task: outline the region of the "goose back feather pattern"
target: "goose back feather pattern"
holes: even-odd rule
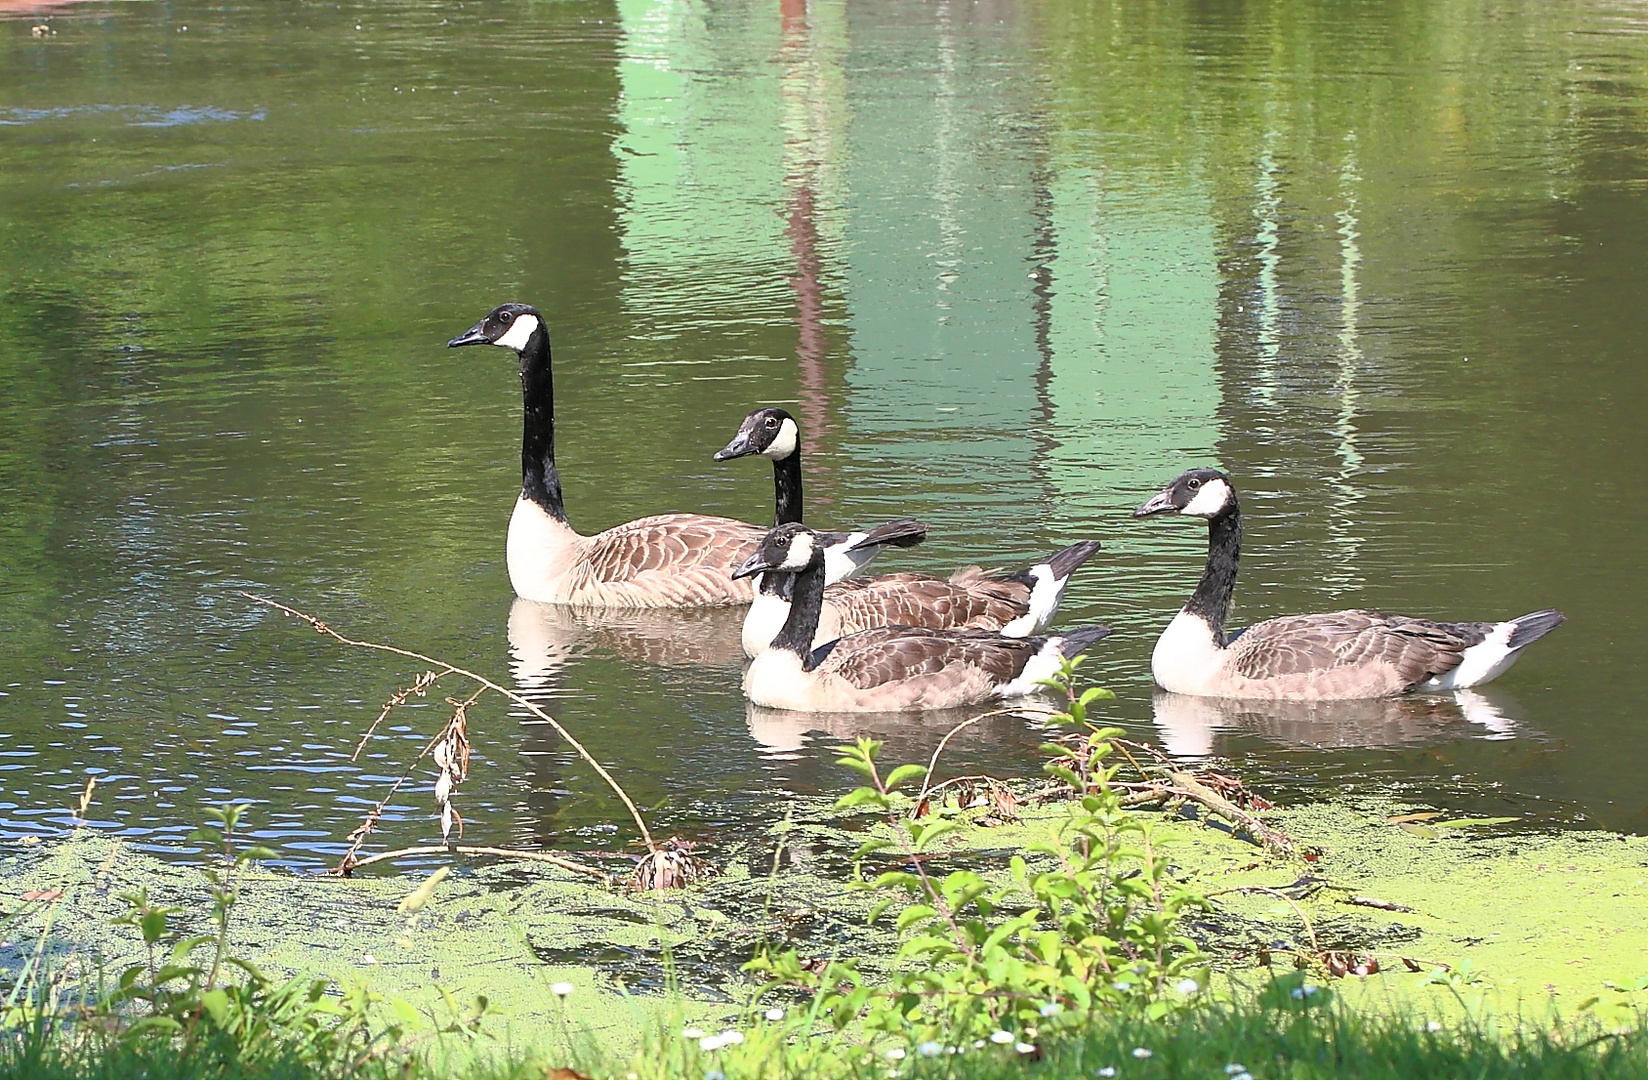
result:
[[[1440,677],[1458,666],[1466,650],[1485,640],[1495,623],[1444,623],[1363,610],[1347,610],[1331,613],[1274,618],[1244,631],[1229,646],[1229,670],[1243,680],[1282,680],[1277,689],[1298,683],[1298,689],[1318,698],[1382,697],[1406,692],[1428,679]]]
[[[586,538],[583,554],[566,577],[564,603],[576,605],[600,605],[644,608],[718,606],[748,603],[754,593],[748,580],[732,580],[731,573],[755,548],[766,530],[728,518],[684,513],[657,515],[631,521]]]
[[[916,573],[894,573],[871,579],[851,579],[831,585],[825,592],[825,609],[819,626],[824,640],[884,626],[998,631],[1027,612],[1031,587],[1021,580],[991,576],[996,572],[973,566],[962,568],[947,579]]]

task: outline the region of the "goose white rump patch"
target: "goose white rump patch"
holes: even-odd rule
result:
[[[845,540],[825,546],[825,566],[826,584],[832,584],[852,576],[876,557],[880,552],[880,546],[872,546],[855,550],[847,550],[867,538],[865,531],[851,533]]]
[[[1417,685],[1419,690],[1455,690],[1477,686],[1495,679],[1514,664],[1522,649],[1509,648],[1509,638],[1516,628],[1514,620],[1500,623],[1479,643],[1465,650],[1458,665],[1441,677],[1427,680]]]
[[[1016,637],[1026,637],[1044,630],[1051,622],[1058,609],[1069,576],[1061,579],[1054,576],[1052,569],[1048,564],[1040,563],[1028,570],[1033,583],[1028,601],[1028,612],[1004,625],[1000,632],[1003,636]]]
[[[1042,647],[1025,665],[1017,679],[998,686],[995,692],[997,697],[1006,698],[1029,695],[1039,690],[1039,681],[1053,676],[1059,670],[1063,658],[1058,637],[1048,639]]]

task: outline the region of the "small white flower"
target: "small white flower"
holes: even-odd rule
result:
[[[998,1030],[989,1036],[991,1042],[998,1045],[1006,1045],[1015,1041],[1014,1035],[1004,1030]]]
[[[1443,1025],[1439,1022],[1433,1020],[1426,1023],[1425,1028],[1427,1032],[1439,1032],[1443,1029]]]
[[[922,1043],[918,1047],[918,1053],[924,1057],[933,1057],[938,1056],[942,1053],[944,1048],[937,1041],[927,1041]],[[950,1051],[954,1052],[953,1046]]]
[[[901,1047],[895,1047],[886,1051],[886,1056],[889,1060],[896,1061],[903,1060],[906,1056],[906,1050]]]
[[[1048,1002],[1040,1007],[1039,1014],[1044,1018],[1050,1018],[1056,1015],[1060,1012],[1062,1007],[1060,1003],[1056,1002]]]
[[[723,1041],[720,1036],[712,1035],[706,1035],[699,1039],[699,1046],[701,1050],[708,1052],[714,1052],[719,1050],[723,1046]]]
[[[1200,988],[1196,980],[1190,978],[1186,978],[1181,980],[1176,984],[1176,988],[1179,993],[1186,995],[1192,995],[1198,992]]]
[[[1231,1063],[1226,1065],[1224,1071],[1227,1076],[1233,1076],[1247,1071],[1244,1065],[1237,1063]]]
[[[1015,1043],[1015,1051],[1022,1054],[1029,1054],[1036,1051],[1036,1047],[1034,1044],[1025,1042],[1019,1042]]]
[[[719,1037],[723,1045],[738,1045],[744,1042],[745,1038],[742,1032],[730,1029],[721,1033]]]
[[[1096,1070],[1096,1075],[1102,1078],[1111,1078],[1117,1076],[1117,1069],[1112,1066],[1106,1066]]]
[[[370,953],[362,954],[361,963],[366,966],[372,966],[378,963],[377,959]]]
[[[725,1080],[725,1074],[719,1070],[711,1070],[705,1073],[705,1080]]]
[[[574,986],[569,982],[562,981],[551,984],[550,989],[551,993],[557,997],[564,998],[570,995],[574,991]]]
[[[1232,1080],[1253,1080],[1251,1073],[1244,1071],[1236,1074],[1232,1078]]]
[[[782,1020],[785,1014],[783,1009],[775,1007],[765,1011],[764,1015],[767,1020],[776,1022]]]
[[[979,1039],[975,1040],[973,1044],[974,1048],[983,1048],[986,1044],[985,1040]]]
[[[683,1038],[691,1040],[696,1040],[702,1038],[704,1033],[701,1029],[694,1027],[687,1027],[681,1033]]]
[[[1153,1057],[1153,1051],[1145,1047],[1135,1047],[1131,1052],[1134,1057],[1141,1060]]]

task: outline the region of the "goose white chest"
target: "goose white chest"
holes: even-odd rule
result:
[[[805,710],[809,707],[804,693],[810,677],[804,670],[802,658],[790,650],[768,648],[753,659],[744,676],[744,691],[747,698],[758,705],[787,710]]]
[[[562,602],[565,598],[561,593],[568,567],[575,555],[578,536],[565,522],[556,520],[540,506],[524,496],[519,497],[510,520],[506,544],[506,563],[512,587],[519,597],[540,602]]]
[[[1181,610],[1159,637],[1152,654],[1152,673],[1154,681],[1166,691],[1187,694],[1203,694],[1206,686],[1219,671],[1227,654],[1217,646],[1212,627],[1200,616]]]

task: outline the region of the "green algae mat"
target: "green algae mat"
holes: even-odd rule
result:
[[[806,955],[859,957],[872,969],[894,949],[890,930],[865,924],[870,897],[850,887],[850,852],[863,837],[821,803],[800,806],[767,844],[716,853],[723,873],[694,889],[647,894],[607,888],[541,864],[457,862],[420,910],[405,913],[401,904],[427,875],[331,877],[260,871],[243,879],[230,948],[273,973],[322,975],[411,1004],[435,1022],[485,996],[492,1033],[523,1046],[585,1030],[615,1049],[634,1044],[649,1026],[715,1019],[742,1006],[752,988],[738,968],[764,940],[793,946]],[[1181,818],[1153,814],[1156,838],[1183,877],[1212,901],[1187,927],[1209,953],[1219,986],[1257,983],[1303,956],[1349,972],[1334,985],[1353,1002],[1438,1014],[1470,1009],[1534,1019],[1587,1014],[1605,1024],[1628,1024],[1634,1003],[1629,988],[1648,972],[1648,924],[1640,902],[1648,875],[1648,838],[1589,832],[1522,833],[1506,822],[1453,822],[1396,804],[1339,801],[1266,815],[1311,852],[1305,860],[1274,857],[1224,830]],[[84,830],[55,841],[10,847],[0,855],[0,902],[10,914],[0,952],[5,983],[38,951],[51,971],[107,979],[141,953],[136,931],[112,922],[127,909],[120,895],[144,887],[156,901],[183,909],[172,924],[184,934],[207,930],[207,894],[198,868],[159,861],[119,841]],[[1019,822],[971,825],[943,856],[981,868],[1003,861],[1030,840],[1051,810],[1028,807]],[[563,997],[550,991],[557,982],[575,988]]]

